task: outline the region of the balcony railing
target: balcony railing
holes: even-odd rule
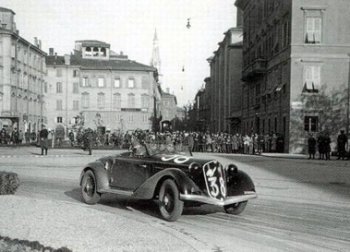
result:
[[[248,81],[257,77],[262,74],[266,72],[267,63],[266,59],[261,58],[257,58],[244,69],[242,73],[242,80],[244,81]]]

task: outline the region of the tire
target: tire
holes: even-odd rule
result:
[[[162,184],[159,191],[159,207],[160,213],[163,219],[172,222],[172,221],[176,221],[181,215],[183,210],[184,202],[179,199],[179,191],[175,182],[171,179],[166,179]]]
[[[101,194],[97,192],[97,184],[96,179],[94,174],[91,170],[87,170],[84,174],[83,176],[81,188],[81,193],[83,201],[88,204],[96,204],[100,200]]]
[[[234,215],[238,215],[243,212],[247,204],[247,201],[243,201],[245,202],[241,202],[229,205],[224,206],[224,209],[226,213]]]

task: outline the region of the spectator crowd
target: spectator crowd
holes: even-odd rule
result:
[[[259,154],[263,152],[284,152],[284,137],[280,134],[276,133],[266,134],[258,134],[254,133],[249,135],[232,134],[221,132],[217,133],[201,132],[190,132],[180,131],[156,133],[146,130],[142,130],[128,131],[124,133],[120,131],[109,131],[101,132],[96,130],[79,128],[68,132],[68,142],[64,140],[64,135],[55,133],[52,129],[45,132],[46,145],[53,147],[65,147],[69,145],[72,147],[81,147],[88,150],[91,154],[91,148],[96,148],[108,146],[112,148],[123,149],[128,149],[134,138],[137,138],[149,143],[153,142],[176,145],[183,144],[188,145],[191,151],[196,152],[236,153],[247,154]],[[309,159],[314,159],[317,151],[319,159],[329,160],[331,155],[331,139],[327,131],[319,134],[316,137],[311,133],[307,139]],[[21,144],[25,143],[29,144],[34,143],[40,145],[41,141],[40,131],[32,133],[19,131],[15,129],[10,133],[3,128],[0,132],[0,144]],[[348,143],[348,139],[342,130],[336,141],[338,159],[345,159],[348,155],[346,149],[349,148]]]

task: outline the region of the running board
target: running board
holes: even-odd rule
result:
[[[133,195],[133,192],[131,191],[129,191],[117,189],[106,188],[108,189],[102,189],[98,191],[101,193],[110,193],[119,195],[128,196],[129,196],[129,197]]]

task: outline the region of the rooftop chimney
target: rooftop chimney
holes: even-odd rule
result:
[[[38,41],[37,37],[34,37],[34,45],[38,47]]]
[[[54,54],[54,48],[49,48],[49,56],[53,56]]]
[[[40,41],[42,40],[38,40],[38,46],[40,50],[41,48],[42,42]]]
[[[64,57],[65,66],[66,65],[70,65],[70,55],[69,54],[65,54]]]

